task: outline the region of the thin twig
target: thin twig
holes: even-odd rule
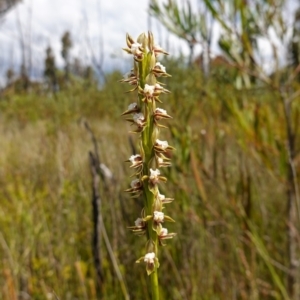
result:
[[[115,272],[120,283],[121,288],[124,296],[126,300],[130,300],[130,297],[127,289],[126,284],[119,267],[118,264],[117,260],[115,256],[109,240],[105,226],[103,222],[102,216],[100,216],[101,230],[104,240],[106,244],[106,247],[114,268]]]
[[[60,300],[58,296],[57,295],[53,289],[52,294],[55,296],[56,300]]]

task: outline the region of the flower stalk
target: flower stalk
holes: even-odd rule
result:
[[[134,128],[131,132],[139,134],[139,144],[140,152],[131,156],[127,161],[131,163],[130,168],[134,170],[134,174],[132,176],[136,178],[131,182],[131,186],[127,191],[134,197],[140,198],[142,196],[144,207],[141,213],[141,217],[135,221],[135,226],[128,227],[137,235],[145,235],[147,240],[145,248],[145,255],[136,261],[137,263],[144,262],[146,266],[146,271],[150,278],[152,299],[156,300],[159,299],[158,271],[159,265],[158,252],[159,246],[165,245],[164,240],[173,238],[176,233],[168,233],[168,229],[163,227],[163,223],[168,222],[175,222],[172,218],[163,213],[164,205],[173,201],[173,199],[160,194],[159,187],[162,183],[166,182],[167,178],[161,175],[161,168],[170,166],[171,164],[167,154],[174,149],[165,141],[159,140],[160,129],[167,127],[159,122],[171,118],[164,109],[157,107],[157,103],[162,103],[159,96],[170,92],[156,79],[160,77],[171,77],[166,72],[166,68],[157,60],[158,54],[168,54],[161,47],[155,44],[153,36],[150,31],[148,35],[144,33],[140,35],[136,41],[127,34],[126,38],[127,48],[123,49],[133,56],[133,68],[124,77],[121,81],[134,87],[128,92],[136,92],[138,95],[138,103],[132,103],[122,115],[126,115],[127,119]]]

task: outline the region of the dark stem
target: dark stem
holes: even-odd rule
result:
[[[104,280],[103,272],[102,269],[101,248],[101,199],[99,191],[99,187],[100,175],[102,175],[100,171],[100,161],[98,151],[98,146],[97,141],[93,132],[87,122],[84,123],[86,129],[90,132],[94,148],[94,153],[90,151],[89,154],[89,159],[92,178],[92,203],[93,225],[92,250],[97,277],[97,282],[100,288],[102,287]]]
[[[94,263],[97,275],[98,281],[99,286],[101,287],[104,281],[104,278],[102,270],[101,247],[101,224],[100,220],[101,214],[101,199],[99,193],[99,179],[100,181],[99,175],[97,171],[98,163],[97,157],[91,152],[89,152],[89,156],[91,172],[92,176],[92,203],[93,225],[92,250],[93,250]]]

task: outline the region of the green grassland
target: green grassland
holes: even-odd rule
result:
[[[102,203],[102,216],[111,246],[131,299],[151,299],[147,292],[147,276],[144,267],[134,262],[143,255],[145,238],[135,236],[127,229],[140,214],[142,202],[128,197],[123,191],[129,186],[131,179],[128,164],[124,163],[132,153],[129,141],[130,125],[119,115],[136,99],[134,93],[125,94],[130,87],[117,81],[123,76],[117,72],[108,75],[102,88],[76,81],[57,93],[33,89],[25,93],[9,89],[2,93],[0,105],[0,298],[4,300],[25,299],[59,299],[64,300],[123,299],[123,292],[104,241],[101,247],[105,282],[99,288],[92,253],[92,182],[88,153],[94,149],[90,134],[83,124],[88,122],[97,139],[101,161],[113,172],[114,178],[106,181],[107,189],[101,180],[99,187]],[[167,122],[162,134],[176,150],[172,157],[172,167],[164,170],[169,182],[161,187],[163,194],[176,200],[166,208],[166,213],[176,220],[168,229],[179,234],[161,250],[159,274],[162,299],[286,299],[287,256],[286,179],[287,162],[285,121],[282,104],[277,93],[262,86],[251,90],[235,90],[226,69],[212,70],[210,77],[204,79],[198,68],[184,68],[179,61],[168,61],[167,66],[172,77],[165,82],[172,93],[162,97],[163,106],[173,118]],[[294,104],[292,119],[296,125],[300,110],[298,99]],[[299,154],[295,164],[299,173]]]

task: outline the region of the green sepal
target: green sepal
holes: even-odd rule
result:
[[[170,222],[174,222],[176,221],[171,218],[171,217],[164,215],[164,221]]]
[[[144,175],[141,179],[141,181],[143,181],[149,178],[149,176],[148,175]]]
[[[144,216],[143,221],[146,222],[153,218],[153,216],[151,215],[149,215],[145,217]]]
[[[143,256],[137,260],[136,261],[135,263],[140,263],[143,259],[144,261],[145,256]]]

